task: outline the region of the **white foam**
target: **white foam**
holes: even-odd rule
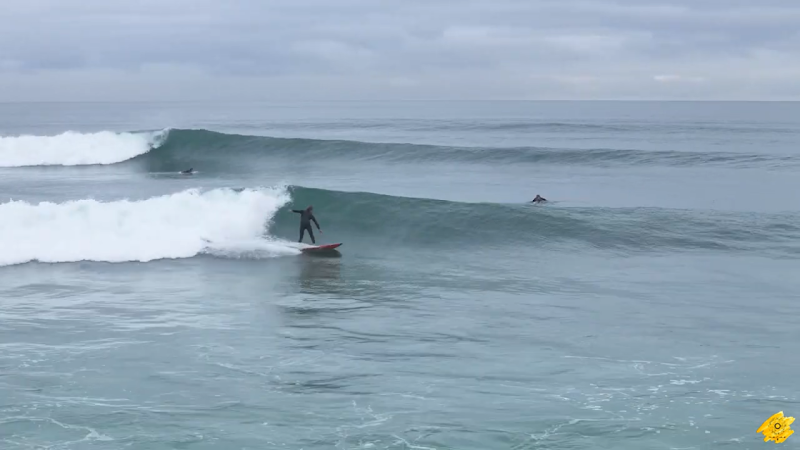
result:
[[[16,167],[46,165],[62,165],[66,166],[100,164],[112,164],[124,161],[148,152],[154,146],[161,145],[169,132],[165,130],[156,132],[128,133],[119,133],[108,131],[92,133],[81,133],[69,131],[53,136],[41,136],[29,135],[0,137],[0,167]]]
[[[194,189],[139,201],[122,201],[102,202],[89,199],[56,204],[48,202],[32,204],[20,200],[0,204],[0,266],[24,263],[32,261],[52,262],[101,261],[107,262],[146,261],[169,258],[188,258],[203,252],[228,256],[267,257],[301,253],[287,242],[262,237],[278,209],[289,201],[290,197],[285,188],[249,189],[238,192],[227,189],[217,189],[205,192]]]

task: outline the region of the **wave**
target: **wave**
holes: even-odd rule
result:
[[[283,187],[198,190],[192,189],[137,201],[122,200],[105,202],[88,199],[60,203],[12,201],[0,204],[0,247],[0,266],[37,261],[50,263],[86,261],[119,262],[143,262],[161,259],[188,258],[202,254],[231,258],[260,258],[299,254],[298,216],[290,211],[312,204],[327,239],[346,243],[348,247],[375,251],[375,244],[393,243],[395,248],[462,249],[494,247],[508,249],[511,256],[544,248],[566,251],[599,249],[624,253],[700,251],[711,252],[749,252],[795,258],[800,256],[800,228],[797,214],[745,214],[641,208],[619,209],[472,203],[400,197],[358,192],[344,192],[296,186]]]
[[[800,156],[711,152],[667,151],[644,151],[632,149],[576,149],[533,147],[461,147],[409,144],[357,142],[358,141],[281,138],[220,133],[206,130],[185,130],[175,129],[169,131],[167,139],[149,153],[138,156],[135,161],[145,164],[147,170],[158,172],[183,170],[187,167],[205,167],[207,171],[237,171],[258,170],[259,163],[269,164],[277,159],[290,161],[323,160],[429,163],[537,164],[608,166],[655,165],[681,167],[695,166],[750,167],[769,167],[776,168],[800,165]]]
[[[286,188],[248,189],[237,192],[227,189],[217,189],[204,192],[192,190],[136,201],[125,200],[104,202],[88,199],[58,203],[43,202],[37,204],[15,201],[0,204],[0,214],[3,218],[0,228],[0,266],[36,261],[53,263],[58,262],[96,261],[108,262],[147,261],[170,258],[188,258],[204,252],[224,256],[274,256],[300,253],[295,245],[264,237],[265,227],[269,227],[274,215],[290,198]]]
[[[122,163],[137,164],[152,172],[176,171],[202,166],[206,172],[245,171],[256,170],[279,159],[288,161],[325,160],[421,163],[530,164],[606,166],[662,166],[685,167],[699,166],[783,168],[800,166],[800,156],[714,152],[666,151],[648,151],[610,148],[580,149],[537,147],[465,147],[291,138],[228,134],[206,130],[168,129],[155,131],[121,133],[106,131],[91,133],[66,132],[55,136],[34,136],[0,137],[0,167],[17,167],[43,165],[96,165]]]
[[[323,229],[336,229],[336,236],[355,241],[394,242],[409,245],[468,248],[473,243],[531,249],[550,245],[636,252],[697,250],[718,251],[769,251],[794,256],[800,255],[800,228],[797,214],[752,215],[748,214],[674,210],[655,208],[561,208],[554,205],[541,206],[512,204],[466,203],[427,199],[399,197],[361,192],[345,192],[290,186],[294,209],[312,204]],[[297,215],[291,213],[287,204],[276,216],[273,231],[290,240],[298,234]]]
[[[92,133],[82,133],[69,131],[57,135],[49,136],[41,136],[29,135],[0,137],[0,167],[14,167],[60,165],[64,166],[87,165],[102,165],[118,163],[146,153],[166,139],[166,131],[136,133],[103,131]]]
[[[387,120],[380,119],[360,119],[356,121],[350,120],[328,121],[308,121],[275,122],[237,125],[240,129],[268,130],[272,129],[282,131],[301,130],[356,130],[361,129],[400,130],[412,132],[428,131],[483,132],[507,131],[539,133],[561,133],[578,134],[583,132],[602,133],[664,133],[669,134],[706,132],[744,134],[796,134],[800,133],[795,124],[763,124],[705,121],[707,122],[692,121],[668,123],[649,121],[634,122],[629,120],[621,121],[589,122],[567,121],[553,121],[545,122],[483,119],[479,120],[460,119],[444,120],[400,119]]]

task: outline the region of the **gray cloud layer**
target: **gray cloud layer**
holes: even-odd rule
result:
[[[793,0],[446,0],[138,0],[134,2],[87,0],[5,0],[0,18],[0,100],[300,99],[800,99],[800,2]]]

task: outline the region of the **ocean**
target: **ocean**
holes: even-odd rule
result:
[[[188,103],[4,103],[0,113],[0,449],[254,450],[259,449],[661,449],[760,448],[766,444],[756,429],[775,412],[799,416],[800,211],[800,102],[408,102]],[[317,243],[342,243],[339,254],[314,256],[300,252],[297,210],[312,204],[323,233],[314,229]],[[537,193],[550,201],[532,205]]]

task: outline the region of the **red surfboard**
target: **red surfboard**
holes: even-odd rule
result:
[[[306,252],[323,251],[336,249],[338,247],[342,245],[342,243],[337,243],[335,244],[329,244],[312,247],[302,248],[301,251]]]

